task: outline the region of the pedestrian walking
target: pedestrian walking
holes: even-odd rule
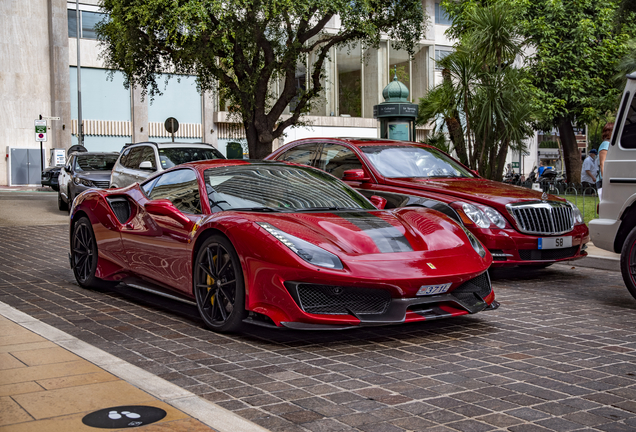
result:
[[[602,131],[602,137],[603,141],[600,145],[598,150],[598,154],[599,168],[597,179],[597,188],[598,192],[599,200],[601,199],[602,189],[602,180],[604,172],[604,164],[609,146],[609,141],[613,132],[614,124],[613,122],[607,122]]]
[[[590,188],[596,190],[596,183],[597,179],[598,167],[596,163],[596,159],[598,151],[595,149],[591,149],[588,155],[583,162],[581,173],[581,182],[584,195],[587,194],[587,190]]]

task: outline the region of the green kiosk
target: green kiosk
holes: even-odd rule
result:
[[[418,113],[418,105],[408,102],[409,91],[405,85],[399,81],[396,73],[392,82],[385,87],[382,93],[385,101],[373,107],[373,117],[380,121],[380,138],[385,138],[397,140],[415,141],[415,123]]]

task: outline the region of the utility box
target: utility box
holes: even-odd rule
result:
[[[50,159],[50,166],[63,166],[65,165],[66,157],[66,149],[62,148],[53,148],[52,150],[51,148]]]

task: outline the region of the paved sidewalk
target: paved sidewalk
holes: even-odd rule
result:
[[[571,265],[575,266],[593,268],[614,271],[620,271],[620,254],[615,253],[603,250],[593,245],[590,241],[587,248],[588,256],[579,260],[571,261]]]
[[[99,410],[120,408],[121,414],[130,413],[121,406],[136,406],[155,407],[166,411],[166,416],[160,420],[143,426],[143,431],[183,431],[194,432],[213,431],[222,432],[227,431],[264,432],[263,428],[163,380],[10,307],[0,303],[0,430],[8,432],[38,432],[95,431],[94,427],[87,426],[81,421],[86,415]],[[107,428],[113,430],[124,430],[132,426],[121,428]],[[114,418],[120,413],[115,411]]]

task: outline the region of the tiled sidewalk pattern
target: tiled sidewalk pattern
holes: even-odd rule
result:
[[[161,420],[143,428],[147,431],[173,431],[210,432],[210,428],[87,361],[7,319],[0,316],[0,430],[10,432],[39,432],[96,431],[82,423],[82,418],[89,413],[108,407],[127,405],[141,405],[158,407],[166,411],[167,415]]]
[[[304,332],[278,331],[251,327],[241,335],[219,335],[203,329],[195,308],[120,289],[103,292],[84,290],[75,285],[67,263],[67,229],[59,227],[0,228],[0,301],[239,414],[273,431],[453,431],[509,430],[514,432],[599,430],[608,431],[636,431],[636,302],[626,291],[619,273],[561,265],[536,273],[513,270],[496,274],[493,283],[502,307],[497,311],[423,324],[373,328],[342,332]]]

